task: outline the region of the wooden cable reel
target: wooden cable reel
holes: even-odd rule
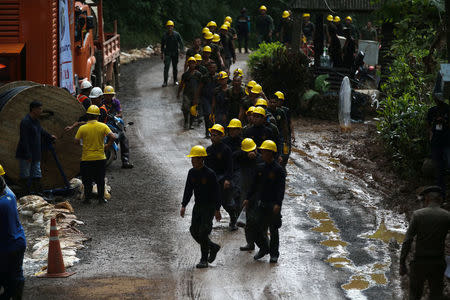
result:
[[[41,126],[48,132],[57,137],[54,147],[57,155],[65,174],[69,180],[79,173],[79,165],[81,157],[81,147],[74,144],[73,140],[76,130],[65,133],[64,128],[78,120],[85,112],[83,107],[74,96],[70,95],[66,90],[54,86],[42,85],[27,81],[9,83],[0,87],[0,162],[3,166],[10,180],[17,182],[19,178],[19,162],[15,157],[20,134],[20,123],[29,111],[29,104],[34,100],[40,101],[43,105],[43,113],[40,119]],[[41,162],[42,176],[42,184],[44,188],[64,187],[64,180],[50,151],[43,150]]]

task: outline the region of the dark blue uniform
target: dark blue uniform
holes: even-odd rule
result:
[[[230,148],[222,142],[217,144],[213,144],[206,149],[208,155],[205,161],[205,165],[212,169],[216,173],[217,179],[219,186],[219,196],[221,204],[230,216],[230,225],[234,224],[237,218],[235,210],[235,204],[233,200],[232,193],[232,187],[224,190],[224,181],[227,180],[231,183],[232,181],[233,171],[232,152]]]
[[[281,152],[282,148],[281,146],[280,137],[272,128],[267,125],[264,125],[260,126],[251,126],[244,130],[243,135],[244,138],[249,138],[253,139],[253,140],[258,147],[266,140],[270,140],[274,141],[277,145],[277,155]]]
[[[277,215],[274,214],[273,209],[275,205],[281,206],[284,198],[286,174],[282,167],[274,160],[271,164],[265,163],[259,166],[252,186],[247,196],[247,199],[252,199],[256,194],[257,208],[257,216],[256,216],[258,227],[252,229],[255,242],[263,253],[270,253],[271,257],[279,257],[279,235],[278,230],[281,226],[281,213]],[[270,245],[267,236],[267,229],[270,229]]]
[[[4,293],[0,298],[5,299],[19,295],[23,289],[24,282],[23,269],[22,269],[24,253],[26,248],[26,241],[24,231],[20,223],[16,203],[16,198],[13,192],[7,186],[0,192],[0,288],[2,285],[4,289]],[[0,180],[2,181],[1,185],[4,185],[4,181],[1,177]]]
[[[194,193],[195,204],[193,209],[190,230],[192,236],[196,242],[200,244],[202,256],[201,261],[207,261],[209,249],[213,247],[217,247],[218,246],[209,239],[209,235],[212,229],[212,223],[215,211],[220,209],[220,200],[218,192],[218,184],[216,176],[213,170],[212,170],[206,166],[200,169],[190,168],[187,179],[182,202],[182,206],[186,207]]]

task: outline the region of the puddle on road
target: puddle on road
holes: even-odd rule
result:
[[[342,285],[342,288],[346,290],[364,290],[368,288],[369,286],[369,281],[366,280],[364,276],[359,275],[355,275],[351,277],[351,281],[349,283]]]
[[[366,238],[377,239],[384,241],[382,242],[388,243],[393,238],[400,244],[403,242],[405,234],[399,232],[390,230],[386,227],[385,220],[383,219],[380,224],[376,232],[371,235],[367,235]]]
[[[340,231],[335,224],[334,220],[330,216],[328,212],[320,209],[308,211],[309,217],[319,223],[318,226],[311,228],[312,231],[319,232],[328,238],[319,243],[329,248],[332,253],[325,261],[335,268],[346,268],[353,272],[348,282],[340,286],[347,291],[360,291],[365,290],[376,285],[386,285],[388,282],[384,272],[388,270],[389,263],[381,263],[377,262],[370,266],[355,266],[352,260],[347,257],[349,253],[347,251],[348,242],[342,240],[339,233]],[[367,237],[387,240],[387,243],[392,237],[397,238],[401,238],[400,233],[389,231],[386,226],[383,220],[377,231],[372,235]]]

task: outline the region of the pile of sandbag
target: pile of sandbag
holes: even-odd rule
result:
[[[149,45],[148,47],[140,49],[133,49],[127,52],[122,51],[120,55],[120,63],[123,65],[135,61],[139,59],[148,58],[154,55],[160,55],[161,51],[161,47],[159,43],[155,46]]]
[[[36,227],[37,232],[42,231],[42,236],[28,241],[28,247],[32,247],[32,253],[31,258],[37,260],[47,260],[50,229],[50,218],[56,218],[60,242],[65,265],[69,267],[79,260],[76,257],[76,251],[84,247],[83,242],[87,240],[84,234],[76,228],[79,225],[84,225],[82,221],[78,220],[71,205],[68,201],[61,202],[54,205],[49,203],[39,196],[31,195],[22,197],[18,201],[18,210],[20,215],[24,216],[26,221],[25,226]]]

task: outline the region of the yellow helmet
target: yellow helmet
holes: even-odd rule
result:
[[[219,42],[220,40],[220,35],[218,34],[214,34],[213,37],[212,41],[215,42]]]
[[[87,114],[96,115],[100,115],[100,111],[99,107],[95,105],[91,105],[91,107],[90,105],[86,112]]]
[[[246,116],[247,115],[254,112],[255,108],[256,107],[252,106],[251,107],[250,106],[246,112]]]
[[[262,86],[258,84],[256,84],[252,87],[251,92],[255,94],[260,94],[262,91]]]
[[[202,56],[201,55],[197,53],[197,54],[194,55],[195,60],[198,61],[202,61]]]
[[[116,94],[114,89],[113,87],[108,85],[108,86],[105,87],[103,93],[104,94],[114,94],[112,95]]]
[[[267,107],[267,105],[268,105],[266,100],[262,98],[258,98],[256,102],[255,106],[262,106]]]
[[[241,150],[245,151],[246,152],[250,152],[256,149],[257,146],[256,145],[254,141],[250,138],[246,138],[242,141],[241,146]]]
[[[203,52],[207,52],[211,53],[212,51],[211,47],[209,46],[204,46],[203,48]]]
[[[194,105],[190,107],[190,114],[195,117],[196,117],[198,116],[197,105]]]
[[[170,20],[168,20],[166,24],[166,26],[174,26],[174,22]]]
[[[267,10],[266,6],[262,5],[263,6],[260,6],[259,10]]]
[[[333,16],[332,15],[328,15],[327,18],[328,21],[332,22],[333,20]]]
[[[204,38],[207,40],[209,40],[213,39],[214,35],[210,32],[208,32],[204,34]]]
[[[202,30],[202,34],[204,34],[211,31],[209,29],[208,27],[204,27]]]
[[[240,68],[238,68],[234,70],[233,74],[236,76],[237,73],[237,76],[241,76],[241,78],[244,74],[242,69]]]
[[[235,118],[230,121],[228,126],[226,127],[231,128],[242,128],[242,124],[240,120]]]
[[[280,91],[278,91],[274,93],[276,97],[280,100],[284,100],[285,98],[284,94]]]
[[[206,149],[202,146],[200,145],[196,145],[191,148],[189,155],[186,156],[189,157],[206,157],[207,155]]]
[[[282,18],[288,18],[290,16],[290,12],[288,11],[283,11],[282,16]]]
[[[215,21],[210,21],[207,25],[207,27],[217,27],[217,25]]]
[[[231,23],[229,21],[225,21],[224,24],[225,25],[229,28],[230,26],[231,28]]]
[[[218,75],[218,79],[221,80],[219,79],[224,79],[228,78],[228,76],[227,72],[223,71],[220,71]]]
[[[222,24],[224,25],[221,25],[220,29],[223,30],[228,30],[228,26],[226,24]]]
[[[349,15],[348,17],[347,15],[346,20],[352,21],[352,19]]]
[[[261,145],[259,148],[259,149],[268,150],[272,151],[276,153],[277,151],[277,147],[274,141],[270,140],[265,140]]]
[[[2,165],[0,165],[0,176],[2,176],[6,174],[6,171],[5,173],[4,169]]]
[[[335,16],[334,18],[334,22],[337,23],[339,23],[341,20],[339,16]]]
[[[303,18],[310,17],[310,13],[304,13],[303,16]]]
[[[225,131],[223,126],[219,124],[214,124],[209,130],[209,132],[212,132],[214,130],[220,132],[223,136],[225,133]]]
[[[259,114],[265,116],[266,116],[266,112],[264,108],[262,107],[255,107],[253,111],[253,114]]]
[[[230,16],[226,16],[225,19],[225,21],[230,23],[231,25],[232,21],[232,18]]]
[[[196,58],[192,56],[190,57],[189,57],[187,61],[189,62],[192,61],[196,62]]]

